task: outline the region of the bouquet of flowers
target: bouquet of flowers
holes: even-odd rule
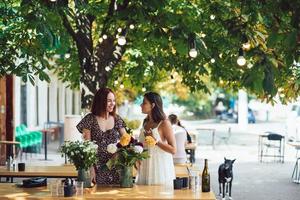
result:
[[[143,144],[134,139],[131,135],[130,135],[126,133],[121,137],[119,142],[114,144],[109,144],[107,147],[107,151],[112,154],[113,154],[112,158],[106,163],[108,169],[112,169],[114,167],[120,169],[124,168],[125,167],[130,167],[132,166],[138,161],[148,158],[148,152],[143,149]]]
[[[61,153],[63,153],[67,155],[69,161],[74,164],[77,170],[81,169],[88,170],[92,165],[96,164],[98,160],[97,157],[97,151],[98,145],[91,141],[86,140],[88,141],[76,141],[74,142],[70,141],[66,141],[61,147]]]

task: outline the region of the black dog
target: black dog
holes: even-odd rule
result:
[[[229,199],[233,199],[231,197],[231,193],[232,183],[233,177],[232,166],[235,160],[231,160],[224,158],[224,163],[219,166],[218,173],[219,189],[219,193],[221,197],[222,195],[222,199],[225,199],[225,185],[226,187],[226,193],[230,194],[229,195]],[[221,184],[222,186],[222,191],[221,188]]]

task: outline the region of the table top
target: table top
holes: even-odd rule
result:
[[[200,187],[198,191],[194,192],[188,189],[176,190],[160,185],[153,185],[149,186],[143,185],[134,185],[134,188],[121,188],[114,186],[101,186],[95,187],[91,189],[85,189],[83,199],[93,200],[100,199],[120,199],[124,200],[141,199],[151,199],[155,200],[172,199],[176,199],[185,200],[189,199],[210,200],[216,200],[216,198],[213,191],[206,193],[202,193]],[[47,187],[31,188],[17,188],[14,184],[6,183],[0,183],[0,199],[15,199],[19,198],[26,197],[26,199],[76,199],[76,197],[71,198],[55,197],[51,197],[50,191]]]
[[[297,141],[293,142],[288,142],[288,144],[296,148],[300,148],[300,141]]]
[[[185,145],[185,149],[196,149],[197,147],[198,146],[194,143],[188,143],[186,144]]]
[[[77,177],[77,172],[74,166],[73,165],[53,166],[25,166],[25,171],[8,171],[6,167],[1,165],[0,170],[0,176],[19,177],[40,177],[38,176],[45,177]]]
[[[0,144],[9,144],[16,145],[20,144],[20,142],[14,141],[0,141]]]
[[[0,176],[5,177],[58,177],[56,178],[63,177],[77,177],[77,172],[74,166],[72,165],[52,166],[25,166],[25,171],[8,171],[6,167],[1,165],[0,170]],[[179,166],[175,165],[175,169],[176,177],[188,177],[188,171],[186,166]],[[133,176],[136,176],[136,172],[137,171],[133,170]]]

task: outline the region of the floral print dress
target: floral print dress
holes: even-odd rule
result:
[[[125,128],[125,124],[123,120],[122,120],[120,116],[116,115],[115,120],[114,127],[106,131],[105,132],[101,130],[95,115],[89,113],[78,123],[77,128],[82,134],[83,129],[91,130],[91,140],[96,142],[98,146],[98,153],[97,153],[99,161],[95,167],[96,179],[96,184],[119,184],[119,173],[116,169],[108,170],[105,166],[107,161],[112,157],[111,153],[107,152],[107,146],[112,143],[117,143],[121,136],[119,132],[120,128]]]

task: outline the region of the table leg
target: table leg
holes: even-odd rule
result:
[[[45,153],[45,160],[47,160],[47,134],[48,133],[44,132],[45,138],[44,136],[45,147],[44,145],[45,151],[44,150]]]
[[[212,135],[212,146],[214,150],[215,148],[215,130],[213,130]]]

